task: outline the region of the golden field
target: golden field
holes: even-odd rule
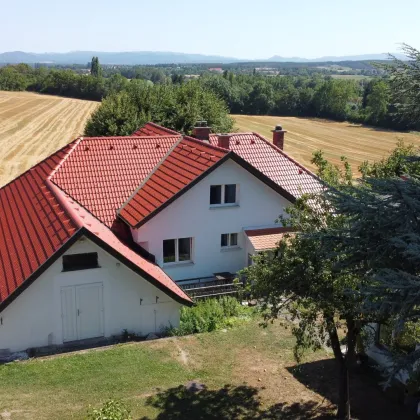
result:
[[[96,102],[36,94],[28,92],[8,92],[0,91],[0,186],[5,184],[83,133],[86,120],[100,103]]]
[[[233,115],[239,132],[250,131],[257,132],[271,140],[272,136],[271,130],[278,124],[282,125],[283,129],[287,131],[285,138],[285,152],[310,169],[315,169],[310,162],[313,151],[323,150],[327,159],[332,162],[339,163],[342,155],[346,156],[352,165],[353,172],[357,173],[358,166],[365,160],[374,161],[386,156],[394,149],[398,140],[402,139],[407,143],[413,143],[420,147],[420,135],[416,133],[405,133],[354,124],[346,122],[339,122],[317,119],[290,117],[256,116]]]

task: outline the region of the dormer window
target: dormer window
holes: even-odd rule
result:
[[[210,205],[214,206],[221,205],[231,205],[237,203],[237,196],[236,192],[237,186],[236,184],[225,184],[221,185],[212,185],[210,188]]]

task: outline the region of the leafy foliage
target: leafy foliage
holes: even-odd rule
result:
[[[126,407],[122,401],[114,400],[110,399],[101,408],[97,409],[90,409],[86,420],[131,420],[130,411]]]
[[[171,335],[183,335],[207,332],[230,327],[242,318],[250,317],[252,313],[252,309],[242,306],[235,297],[223,297],[219,299],[210,299],[199,301],[194,307],[184,307],[181,309],[180,324],[179,328],[172,328],[167,332]]]
[[[91,117],[87,124],[85,133],[92,136],[107,135],[129,135],[145,122],[150,120],[183,133],[190,133],[197,120],[206,120],[215,132],[225,132],[232,131],[234,121],[228,116],[228,111],[223,101],[210,91],[202,88],[198,82],[191,81],[187,84],[175,85],[168,84],[164,85],[151,85],[143,81],[131,82],[125,91],[109,95]]]
[[[388,157],[384,158],[380,161],[371,163],[365,162],[358,168],[364,178],[370,177],[377,178],[383,178],[415,175],[420,176],[420,162],[414,158],[417,156],[418,150],[413,144],[405,145],[403,141],[399,140],[396,148],[395,148]]]

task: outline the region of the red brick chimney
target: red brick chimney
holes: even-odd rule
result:
[[[200,140],[202,140],[209,141],[209,137],[211,128],[207,126],[207,121],[197,121],[192,133],[192,136]]]
[[[230,134],[222,133],[223,134],[218,134],[218,146],[225,149],[229,149],[230,138]]]
[[[273,134],[273,144],[283,150],[284,146],[284,139],[285,133],[288,131],[283,130],[282,126],[277,124],[274,130],[272,130]]]

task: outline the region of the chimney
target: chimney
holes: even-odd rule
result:
[[[285,133],[288,131],[283,130],[282,126],[277,124],[274,130],[272,130],[273,134],[273,144],[279,148],[283,150],[284,146],[284,139]]]
[[[229,149],[230,135],[231,134],[224,133],[220,133],[222,134],[218,134],[218,146],[225,149]]]
[[[195,126],[193,130],[192,136],[200,140],[209,141],[210,129],[211,128],[207,126],[207,121],[197,121]]]

